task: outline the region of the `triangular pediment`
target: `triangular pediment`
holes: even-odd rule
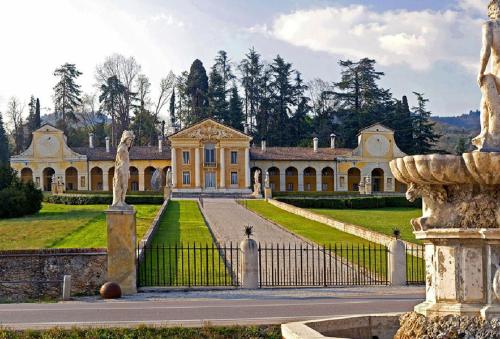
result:
[[[44,123],[41,127],[34,131],[35,132],[54,132],[63,133],[63,131],[59,129],[48,123]]]
[[[249,136],[233,128],[220,123],[212,119],[206,119],[197,123],[169,136],[169,140],[187,139],[206,140],[238,139],[249,141],[253,139]]]
[[[386,133],[391,133],[395,132],[391,129],[379,123],[377,123],[362,129],[359,133],[359,134],[366,133],[381,133],[379,132]]]

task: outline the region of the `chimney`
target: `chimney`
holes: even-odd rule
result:
[[[315,137],[313,139],[313,148],[314,152],[318,152],[318,139],[319,138]]]
[[[335,144],[335,140],[336,136],[333,132],[330,136],[331,146],[330,145],[331,149],[335,149],[336,148]]]
[[[247,134],[248,134],[248,124],[246,123],[244,123],[244,133]]]
[[[89,133],[89,146],[90,148],[94,148],[94,142],[93,137],[94,139],[94,135],[93,133]]]
[[[163,138],[160,134],[160,136],[158,136],[158,149],[159,153],[162,153],[163,145]]]
[[[109,153],[110,151],[110,138],[108,137],[105,138],[106,152]]]
[[[266,141],[264,138],[261,142],[261,148],[264,153],[266,150]]]

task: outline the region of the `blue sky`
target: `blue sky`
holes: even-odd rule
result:
[[[321,78],[330,81],[338,80],[339,72],[338,59],[357,59],[367,56],[377,60],[379,69],[387,74],[381,85],[390,88],[396,96],[410,95],[410,103],[414,103],[411,93],[416,91],[425,93],[430,100],[430,108],[436,115],[458,115],[478,107],[480,94],[475,82],[480,44],[480,27],[485,18],[487,0],[389,0],[327,1],[323,0],[267,1],[219,0],[210,1],[138,0],[55,0],[47,1],[25,0],[8,0],[0,2],[0,31],[2,35],[2,61],[0,68],[0,111],[4,112],[8,98],[14,95],[26,103],[32,93],[41,98],[42,106],[49,112],[53,106],[51,94],[56,79],[51,75],[56,67],[66,62],[75,63],[83,73],[80,82],[85,92],[95,92],[95,68],[106,56],[116,53],[135,57],[152,83],[154,98],[160,80],[171,70],[177,74],[187,69],[195,58],[201,59],[208,70],[217,51],[224,48],[235,63],[240,61],[246,51],[253,46],[268,61],[280,54],[302,72],[305,79]]]

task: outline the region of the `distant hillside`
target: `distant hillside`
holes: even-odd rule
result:
[[[463,114],[459,116],[451,117],[432,117],[431,119],[436,122],[435,131],[442,136],[436,145],[434,149],[446,151],[445,152],[454,154],[460,139],[463,138],[469,151],[472,150],[471,139],[480,133],[480,111],[471,111],[467,114]]]
[[[480,131],[480,111],[470,111],[469,113],[458,116],[450,117],[432,117],[432,120],[449,125],[454,127],[461,128],[466,130],[475,131]]]

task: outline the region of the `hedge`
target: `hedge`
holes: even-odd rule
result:
[[[45,201],[49,203],[59,204],[74,205],[106,204],[109,205],[111,204],[113,199],[111,195],[102,195],[80,194],[63,194],[59,195],[50,195],[45,197]],[[162,204],[164,200],[162,196],[157,195],[153,196],[142,195],[140,196],[126,196],[126,202],[130,204]]]
[[[0,218],[11,218],[34,214],[40,210],[43,197],[42,192],[34,186],[32,182],[25,183],[21,182],[17,176],[15,171],[9,167],[0,167]]]
[[[295,198],[276,198],[276,200],[302,208],[315,208],[338,209],[364,209],[390,207],[413,207],[422,208],[421,198],[413,202],[408,201],[405,197],[392,197],[373,197],[353,198],[323,199],[319,198],[315,199]]]
[[[301,192],[273,192],[273,196],[277,198],[278,197],[353,197],[360,196],[359,191],[305,191]]]

